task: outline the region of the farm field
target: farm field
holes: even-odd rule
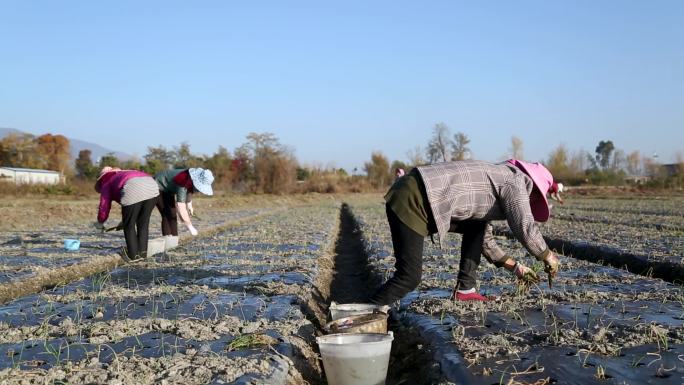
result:
[[[313,327],[301,312],[298,303],[312,288],[318,254],[325,250],[336,219],[337,207],[330,204],[280,211],[187,244],[164,256],[129,265],[42,293],[17,299],[4,306],[0,312],[0,350],[3,358],[0,378],[7,383],[170,383],[186,384],[263,382],[268,383],[298,383],[291,357],[303,347],[311,346],[303,339],[313,337]]]
[[[563,270],[551,289],[543,282],[525,294],[520,293],[510,273],[489,264],[484,260],[480,268],[480,291],[497,296],[499,300],[488,303],[461,303],[448,300],[458,269],[459,236],[451,233],[448,247],[441,251],[426,240],[422,284],[401,302],[399,317],[406,324],[420,329],[425,337],[444,347],[442,366],[465,366],[465,371],[454,370],[454,376],[466,376],[472,384],[547,383],[580,384],[592,383],[637,384],[681,384],[684,378],[684,293],[681,286],[572,258],[562,257]],[[351,206],[361,224],[371,267],[385,277],[393,263],[391,242],[381,201],[373,202],[361,201]],[[542,231],[552,237],[588,237],[583,242],[602,242],[601,234],[613,234],[612,224],[593,221],[590,229],[584,229],[579,221],[570,229],[554,217]],[[632,234],[639,234],[639,241],[662,245],[660,257],[681,259],[681,248],[667,249],[656,232],[642,232],[634,226]],[[510,254],[530,265],[534,263],[518,243],[501,236],[498,242]],[[604,244],[614,247],[629,247],[630,239],[609,237]],[[570,200],[564,208],[564,214],[572,216],[574,201]],[[446,359],[447,354],[456,352],[462,357],[463,362]],[[672,205],[672,219],[681,216],[681,210]],[[651,210],[668,219],[665,211],[654,206]],[[672,235],[675,245],[681,245],[683,238]],[[602,226],[601,233],[593,229]]]
[[[102,233],[91,227],[97,212],[98,201],[94,199],[47,199],[33,198],[7,200],[0,203],[0,215],[5,219],[0,226],[0,303],[19,295],[34,292],[42,286],[52,286],[62,284],[91,273],[115,267],[121,260],[115,253],[125,244],[122,231]],[[192,220],[202,233],[214,231],[226,225],[244,220],[293,205],[305,204],[309,198],[253,198],[232,197],[216,199],[197,199],[197,217]],[[150,221],[150,238],[161,236],[159,212],[155,208]],[[77,252],[64,252],[64,239],[79,239],[81,244]],[[115,226],[120,220],[120,209],[116,204],[111,211],[107,226]],[[180,223],[179,232],[181,242],[191,237]]]
[[[673,260],[679,263],[684,256],[684,199],[680,197],[656,197],[652,198],[629,199],[625,198],[617,199],[573,198],[565,205],[553,205],[553,219],[543,226],[544,234],[554,238],[569,239],[575,242],[583,242],[599,244],[630,253],[643,255],[655,260]]]
[[[198,204],[200,237],[183,239],[181,247],[147,260],[112,268],[32,294],[21,295],[0,307],[0,384],[90,383],[191,384],[325,384],[325,378],[314,338],[322,332],[329,302],[363,302],[376,286],[391,274],[394,261],[382,196],[374,195],[327,196],[285,201],[275,197],[238,205],[208,200]],[[681,285],[562,255],[563,269],[551,289],[545,281],[525,292],[520,292],[509,272],[481,262],[479,289],[500,299],[489,303],[457,303],[448,299],[458,270],[459,237],[452,233],[444,250],[426,240],[423,282],[393,309],[390,325],[395,334],[387,384],[682,384],[684,376],[684,294]],[[648,241],[659,248],[647,256],[658,261],[681,261],[683,235],[678,233],[683,213],[675,198],[650,202],[581,198],[568,200],[565,206],[553,208],[554,217],[543,229],[544,235],[575,242],[641,253]],[[107,255],[123,242],[121,234],[98,234],[91,230],[85,214],[72,225],[51,222],[32,231],[22,228],[0,231],[0,255],[5,259],[0,284],[28,281],[48,270]],[[500,235],[498,242],[506,251],[530,265],[534,262],[516,242]],[[61,240],[79,235],[83,249],[77,253],[62,252]],[[616,236],[619,226],[632,227],[641,249],[628,244],[635,241]],[[657,219],[673,227],[641,226],[638,222],[658,224]],[[157,232],[155,216],[150,227]]]

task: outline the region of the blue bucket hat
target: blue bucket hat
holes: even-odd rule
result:
[[[209,196],[213,195],[212,185],[214,178],[211,170],[199,168],[191,168],[188,170],[195,189],[204,194]]]

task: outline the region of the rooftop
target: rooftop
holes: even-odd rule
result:
[[[7,167],[0,167],[0,169],[2,169],[17,172],[25,172],[40,173],[59,174],[59,172],[50,170],[36,169],[23,168]]]

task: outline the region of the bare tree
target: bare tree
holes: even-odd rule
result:
[[[191,152],[189,142],[183,142],[178,146],[174,146],[173,154],[175,159],[173,166],[175,168],[183,168],[200,167],[204,166],[205,157],[196,155]]]
[[[641,175],[642,171],[641,160],[641,156],[638,150],[636,150],[627,155],[626,161],[627,163],[627,170],[630,175]]]
[[[297,162],[294,156],[293,150],[281,144],[278,138],[272,133],[255,133],[253,132],[247,135],[247,142],[242,146],[244,151],[250,156],[251,163],[254,180],[254,191],[276,194],[288,192],[296,180],[296,172]]]
[[[677,151],[675,155],[675,162],[677,165],[678,169],[678,173],[680,176],[684,175],[684,153],[681,151]]]
[[[433,128],[433,135],[428,145],[427,151],[427,155],[429,163],[446,162],[449,158],[449,148],[452,147],[450,136],[450,130],[446,124],[442,123],[437,123]]]
[[[575,174],[579,174],[583,172],[587,169],[587,160],[593,160],[590,154],[588,154],[585,150],[581,149],[573,153],[572,157],[570,158],[569,167],[570,172]]]
[[[469,159],[470,155],[470,150],[467,146],[470,142],[470,140],[466,134],[462,132],[459,132],[454,135],[454,140],[452,143],[452,153],[451,160],[455,161],[459,161]]]
[[[30,134],[23,134],[19,135],[13,133],[0,140],[0,165],[6,166],[32,168],[43,168],[44,166],[42,157],[37,153],[37,144],[34,136]]]
[[[413,150],[409,150],[406,155],[409,161],[409,165],[413,167],[424,165],[427,163],[424,157],[423,156],[423,151],[421,147],[422,146],[417,145]]]
[[[547,167],[550,172],[554,175],[554,178],[559,179],[569,176],[569,156],[567,148],[564,144],[560,144],[559,146],[550,153],[547,163]]]
[[[516,136],[512,136],[511,139],[511,148],[509,149],[509,153],[512,159],[519,159],[521,160],[524,159],[524,155],[523,142],[521,139]]]
[[[153,175],[161,171],[170,169],[175,161],[175,154],[173,150],[166,149],[163,145],[156,147],[148,147],[148,151],[146,155],[144,155],[145,163],[144,170],[148,173]]]
[[[393,178],[390,169],[390,164],[386,156],[382,152],[374,151],[371,155],[371,162],[364,162],[364,170],[366,171],[368,179],[374,187],[382,187],[388,185]]]
[[[619,149],[616,149],[613,154],[613,156],[611,162],[611,169],[616,172],[619,171],[625,167],[627,161],[626,160],[626,156],[623,150]]]
[[[657,177],[661,176],[661,172],[662,168],[660,163],[655,153],[653,157],[644,157],[643,162],[645,173],[649,176],[653,177]]]

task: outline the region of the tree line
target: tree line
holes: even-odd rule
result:
[[[200,167],[212,170],[215,177],[215,183],[222,188],[240,192],[273,193],[291,192],[296,182],[298,163],[291,149],[281,143],[273,133],[251,133],[246,137],[247,141],[231,152],[223,146],[219,146],[217,151],[210,156],[194,154],[191,150],[190,145],[186,142],[172,148],[167,148],[162,145],[155,147],[149,147],[142,160],[134,159],[123,161],[110,154],[103,157],[95,164],[91,158],[90,150],[81,150],[75,162],[76,177],[83,179],[94,179],[102,167],[109,166],[141,170],[153,175],[161,171],[173,168],[185,168]]]
[[[584,184],[601,185],[622,185],[628,183],[643,183],[658,187],[684,187],[684,156],[679,154],[674,164],[662,165],[656,157],[642,155],[638,150],[628,153],[616,147],[611,140],[600,140],[593,153],[583,150],[571,151],[562,143],[551,151],[546,159],[540,160],[551,172],[556,180],[572,185]],[[393,178],[393,169],[402,168],[408,172],[413,167],[440,162],[474,159],[469,146],[471,141],[466,133],[457,131],[454,135],[445,123],[437,123],[433,127],[425,149],[418,146],[406,153],[407,162],[397,160],[390,162],[382,152],[376,151],[371,154],[371,160],[363,165],[371,183],[377,187],[387,185]],[[531,160],[525,158],[523,140],[516,136],[511,136],[509,150],[498,160],[502,161],[509,158]]]
[[[102,167],[109,166],[141,170],[153,175],[160,171],[172,168],[204,167],[213,170],[218,187],[226,191],[264,193],[319,192],[357,192],[385,188],[395,180],[394,170],[401,168],[408,172],[413,167],[439,162],[473,159],[469,136],[463,132],[452,133],[445,123],[437,123],[433,127],[425,148],[418,146],[406,153],[406,160],[390,160],[380,151],[373,151],[370,158],[363,166],[364,175],[357,175],[355,168],[351,176],[343,169],[331,167],[301,166],[291,147],[284,145],[273,133],[250,133],[243,144],[231,151],[221,145],[212,155],[201,155],[193,153],[187,141],[169,149],[163,145],[149,147],[143,158],[119,159],[111,153],[93,161],[90,149],[81,150],[72,167],[68,139],[61,135],[46,134],[38,136],[27,134],[11,134],[0,141],[0,165],[7,166],[55,170],[84,181],[94,180]],[[673,176],[651,157],[642,156],[637,150],[628,154],[616,147],[610,139],[599,142],[594,152],[582,151],[571,151],[563,144],[553,149],[544,162],[557,180],[570,184],[624,184],[628,176],[647,176],[663,187],[676,187],[684,185],[681,166]],[[524,159],[524,142],[518,137],[512,135],[508,151],[500,160],[509,158]]]
[[[67,173],[71,169],[70,160],[70,144],[68,139],[62,135],[57,135],[47,134],[36,136],[29,134],[16,134],[12,133],[0,140],[0,165],[25,168],[46,169]]]

